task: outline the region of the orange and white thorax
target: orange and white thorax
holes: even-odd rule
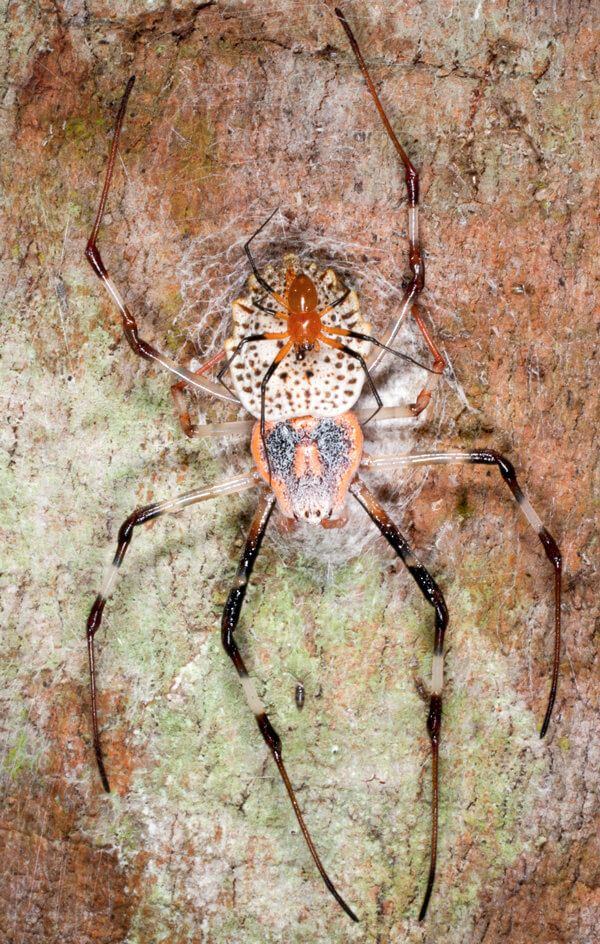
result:
[[[265,419],[272,422],[301,416],[332,417],[349,411],[360,396],[365,377],[358,360],[331,346],[317,342],[311,350],[301,350],[296,344],[280,363],[268,382],[265,392]],[[299,301],[290,297],[290,289],[298,296],[300,287],[311,282],[316,293],[315,298],[309,285],[306,295],[310,302],[305,313],[306,331],[314,331],[315,315],[327,308],[343,294],[345,289],[332,269],[320,270],[315,263],[303,263],[294,255],[287,255],[282,266],[265,268],[264,279],[286,303]],[[261,414],[261,382],[278,353],[288,341],[284,339],[250,342],[245,344],[229,367],[233,387],[244,408],[258,419]],[[262,310],[268,308],[284,311],[251,275],[249,281],[249,296],[237,299],[232,305],[233,321],[232,335],[225,343],[225,350],[230,357],[244,337],[257,334],[286,332],[286,318]],[[371,334],[371,326],[362,319],[356,291],[350,291],[343,302],[330,310],[323,318],[323,325],[330,328],[340,327],[364,334]],[[366,359],[372,347],[371,342],[347,338],[339,338],[354,351]]]

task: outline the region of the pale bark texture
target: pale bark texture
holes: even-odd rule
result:
[[[362,921],[352,926],[324,888],[306,850],[281,783],[220,642],[220,615],[257,497],[253,492],[214,501],[138,530],[97,638],[100,721],[112,793],[104,795],[92,755],[85,621],[122,521],[137,505],[250,469],[248,439],[189,441],[180,429],[165,374],[136,359],[122,337],[119,315],[82,255],[97,208],[116,110],[129,75],[136,75],[100,245],[106,265],[137,317],[141,335],[175,358],[208,358],[229,334],[231,302],[246,290],[248,271],[242,244],[276,206],[279,212],[254,246],[261,267],[292,251],[333,267],[358,291],[366,319],[381,333],[396,309],[408,271],[405,178],[332,9],[316,0],[169,0],[5,2],[2,13],[2,571],[2,772],[0,938],[10,944],[242,944],[376,942],[383,944],[593,944],[600,926],[598,592],[599,443],[598,338],[600,19],[598,4],[572,0],[402,0],[343,3],[396,132],[421,173],[421,220],[428,279],[421,306],[450,364],[426,418],[412,430],[399,422],[373,423],[365,432],[369,453],[493,446],[505,454],[564,555],[564,636],[559,693],[549,735],[539,741],[552,661],[552,568],[496,471],[462,467],[365,477],[442,587],[450,610],[442,732],[439,867],[427,920],[416,921],[427,875],[430,819],[430,750],[425,726],[434,618],[409,576],[356,504],[346,530],[287,534],[271,522],[238,630],[240,645],[282,741],[291,777],[325,865]],[[376,378],[387,406],[406,397],[404,364],[389,359]],[[244,419],[243,411],[197,396],[190,407],[205,423]],[[429,357],[415,329],[409,325],[398,343]],[[299,681],[307,694],[301,713],[293,697]]]

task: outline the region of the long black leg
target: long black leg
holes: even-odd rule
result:
[[[493,449],[460,452],[427,453],[409,456],[371,456],[363,458],[362,467],[389,470],[414,465],[449,464],[453,463],[495,465],[510,489],[521,510],[531,526],[535,530],[547,556],[554,569],[554,658],[551,687],[546,710],[540,733],[540,738],[546,736],[556,696],[560,664],[561,636],[561,609],[562,557],[559,547],[541,520],[539,516],[518,484],[514,468],[509,460]]]
[[[119,569],[132,538],[135,527],[168,513],[174,513],[191,504],[244,490],[258,484],[254,473],[245,473],[227,480],[183,494],[173,499],[148,505],[135,510],[122,524],[119,531],[117,549],[112,562],[107,571],[102,586],[93,603],[87,622],[87,636],[94,749],[98,767],[103,786],[106,792],[111,792],[105,769],[98,728],[94,638],[100,626],[105,605],[115,583]]]
[[[375,410],[363,425],[371,421],[383,406],[382,400],[379,395],[367,364],[365,360],[359,353],[354,351],[346,345],[339,341],[332,338],[320,335],[320,340],[326,344],[342,351],[349,356],[359,361],[366,376],[373,395],[376,401],[377,405]]]
[[[231,355],[219,371],[216,378],[228,389],[230,388],[224,382],[223,377],[226,372],[235,358],[240,352],[244,345],[248,343],[269,340],[282,340],[289,337],[289,332],[284,332],[255,334],[244,337],[239,343]]]
[[[372,336],[368,335],[349,329],[335,327],[327,325],[322,327],[322,331],[328,334],[337,334],[342,336],[364,341],[371,343],[399,358],[407,362],[409,362],[429,373],[439,373],[440,371],[423,364],[405,353],[395,350]]]
[[[260,434],[269,473],[269,482],[271,482],[271,468],[269,454],[267,448],[265,431],[266,427],[265,402],[266,394],[266,388],[271,377],[281,362],[293,347],[293,343],[290,339],[279,351],[267,370],[261,382],[261,404],[260,427]]]
[[[314,861],[327,888],[349,917],[356,922],[358,918],[338,893],[326,872],[317,853],[303,818],[292,786],[283,763],[281,739],[273,727],[259,698],[254,685],[248,674],[247,670],[234,638],[249,579],[275,502],[275,495],[269,491],[261,498],[253,520],[239,565],[233,587],[226,602],[222,619],[222,640],[225,651],[231,659],[237,671],[249,706],[255,716],[258,727],[276,763],[291,801],[298,822]]]
[[[251,303],[257,308],[262,311],[268,314],[275,316],[279,314],[277,310],[263,305],[255,300]]]
[[[267,283],[258,270],[250,251],[250,244],[268,224],[277,211],[277,206],[266,220],[265,220],[251,236],[244,245],[244,250],[249,260],[254,276],[263,289],[269,294],[273,295],[277,295],[274,289]]]
[[[366,511],[386,539],[403,561],[428,603],[435,609],[435,629],[432,671],[432,683],[430,703],[427,725],[432,747],[432,818],[430,868],[426,890],[418,920],[424,920],[434,883],[436,867],[438,826],[438,761],[439,739],[442,712],[443,660],[444,635],[448,624],[448,611],[441,590],[428,572],[416,557],[410,546],[397,527],[364,484],[357,477],[351,484],[349,489]]]
[[[393,340],[408,310],[424,287],[425,279],[425,266],[419,243],[418,232],[419,175],[397,138],[386,115],[355,38],[343,13],[336,8],[335,13],[346,33],[353,51],[385,128],[404,166],[409,208],[408,212],[409,224],[409,263],[411,271],[411,278],[405,292],[400,308],[400,315],[387,331],[383,339],[387,344]],[[372,360],[372,365],[379,361],[381,354]]]
[[[349,295],[351,290],[347,289],[344,293],[333,302],[327,306],[324,310],[320,312],[321,318],[323,314],[324,314],[337,307],[344,302]]]
[[[474,464],[496,465],[522,511],[535,529],[546,554],[554,569],[555,583],[555,638],[553,672],[550,692],[546,712],[540,733],[540,738],[544,738],[547,732],[556,696],[559,672],[561,639],[561,617],[562,555],[556,543],[544,525],[519,486],[513,465],[503,456],[493,449],[472,451],[468,460]]]

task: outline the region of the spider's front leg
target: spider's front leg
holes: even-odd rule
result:
[[[270,721],[247,670],[234,638],[234,634],[237,626],[248,583],[275,501],[275,494],[267,491],[261,499],[255,513],[233,585],[225,605],[222,620],[222,640],[224,648],[236,668],[247,702],[256,719],[258,727],[276,763],[292,804],[299,825],[314,861],[327,888],[349,917],[357,923],[358,918],[337,891],[327,874],[318,855],[305,823],[283,761],[281,740]]]
[[[408,224],[410,280],[404,292],[398,313],[389,326],[381,339],[382,345],[368,357],[369,368],[373,369],[380,361],[385,353],[384,347],[391,345],[410,310],[434,359],[432,373],[413,404],[396,407],[394,415],[400,417],[414,417],[423,411],[429,403],[432,393],[446,365],[445,360],[436,345],[418,309],[416,301],[425,284],[425,266],[419,239],[418,215],[419,201],[419,175],[396,136],[382,105],[359,47],[350,27],[341,11],[337,8],[335,12],[347,35],[357,61],[388,135],[394,146],[404,166],[408,200]]]
[[[133,351],[140,357],[159,364],[186,384],[223,400],[239,404],[238,398],[226,389],[201,375],[202,371],[195,373],[178,364],[139,336],[136,321],[109,275],[97,246],[97,237],[103,217],[111,182],[117,153],[119,139],[129,97],[135,81],[133,75],[128,82],[121,103],[116,122],[105,181],[95,222],[85,250],[86,258],[120,312],[125,336]]]
[[[87,622],[87,636],[94,749],[98,767],[103,786],[106,792],[111,792],[105,769],[98,727],[94,638],[101,624],[103,612],[108,598],[114,588],[118,572],[133,535],[134,528],[169,513],[175,513],[192,504],[225,495],[239,492],[258,485],[258,478],[255,472],[241,474],[213,485],[197,489],[172,499],[158,503],[153,503],[137,509],[124,521],[119,530],[117,549],[112,562],[107,570],[102,586],[93,603]]]

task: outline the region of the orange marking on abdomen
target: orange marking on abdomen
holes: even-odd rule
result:
[[[322,476],[322,466],[317,446],[314,443],[309,445],[301,445],[297,447],[294,469],[295,474],[298,479],[309,473],[317,477]]]
[[[252,453],[259,472],[275,493],[281,511],[287,518],[306,519],[315,523],[322,523],[339,514],[344,507],[347,489],[358,468],[362,450],[362,434],[357,418],[348,412],[335,417],[319,419],[312,416],[299,417],[266,424],[265,433],[270,462],[269,467],[260,431],[260,422],[255,425],[252,438]]]

